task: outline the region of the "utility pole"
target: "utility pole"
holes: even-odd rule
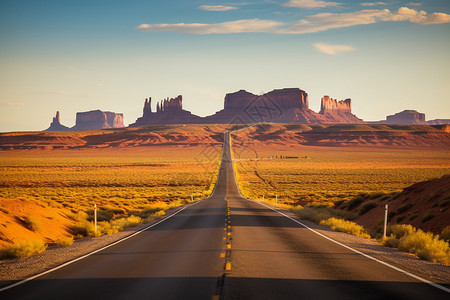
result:
[[[386,238],[387,225],[388,209],[388,204],[386,204],[385,207],[385,213],[384,224],[383,237]]]
[[[97,233],[97,207],[95,203],[94,208],[94,226],[95,236]]]

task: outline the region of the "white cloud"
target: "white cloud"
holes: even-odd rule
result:
[[[315,48],[319,51],[326,54],[333,55],[339,54],[345,52],[357,50],[351,46],[345,45],[333,45],[322,43],[317,43],[313,45],[315,46]]]
[[[389,5],[385,2],[367,2],[365,3],[360,3],[360,5],[365,6],[376,6]]]
[[[340,28],[366,24],[372,24],[377,22],[382,17],[390,14],[390,10],[384,9],[386,10],[366,10],[349,13],[338,14],[324,13],[308,16],[306,20],[301,20],[297,22],[291,27],[280,30],[280,33],[293,34],[313,33],[323,31],[330,29]]]
[[[318,8],[333,7],[341,5],[343,3],[331,2],[316,0],[291,0],[288,2],[283,4],[283,6],[291,7],[306,8]]]
[[[207,24],[195,23],[187,24],[183,23],[173,24],[142,24],[136,27],[137,29],[142,31],[159,32],[168,31],[172,32],[196,34],[227,34],[231,33],[260,32],[272,32],[277,28],[283,24],[283,23],[271,20],[248,19],[212,24]]]
[[[292,24],[270,20],[248,19],[212,24],[191,23],[191,24],[180,23],[174,24],[141,24],[135,28],[142,31],[159,32],[173,32],[195,34],[219,34],[242,33],[254,33],[259,32],[279,34],[298,34],[313,33],[333,29],[349,27],[359,25],[373,24],[379,22],[394,22],[405,21],[420,24],[431,24],[450,23],[450,15],[443,13],[433,13],[429,14],[424,11],[419,11],[405,7],[401,7],[397,12],[392,12],[388,9],[374,10],[363,10],[354,12],[337,14],[333,13],[321,13],[309,16],[305,19],[296,22]]]
[[[421,3],[416,3],[412,2],[405,5],[414,6],[420,6],[423,4]]]
[[[450,15],[443,13],[434,13],[428,14],[424,11],[419,11],[405,7],[400,7],[396,13],[393,13],[389,16],[383,21],[408,21],[412,23],[422,24],[424,25],[431,24],[435,24],[450,23]]]
[[[279,33],[294,34],[312,33],[332,29],[348,27],[359,25],[364,25],[376,23],[382,21],[391,21],[395,22],[402,21],[407,21],[414,23],[426,25],[427,24],[431,24],[450,23],[450,15],[443,13],[436,13],[428,14],[424,11],[419,11],[405,7],[401,7],[397,12],[392,12],[388,9],[378,10],[364,10],[355,12],[338,14],[324,13],[308,16],[306,20],[301,20],[297,22],[292,26],[279,30]]]
[[[226,11],[238,9],[238,7],[232,6],[214,5],[200,5],[199,8],[206,11]]]

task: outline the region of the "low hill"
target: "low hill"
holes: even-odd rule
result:
[[[368,147],[427,147],[450,148],[450,134],[447,127],[440,125],[435,126],[421,125],[397,125],[341,124],[332,125],[318,124],[285,124],[263,123],[249,126],[237,125],[156,125],[144,127],[84,131],[62,132],[24,132],[0,133],[0,150],[37,149],[73,149],[96,148],[114,148],[135,147],[155,145],[177,145],[181,146],[222,143],[222,133],[240,127],[244,128],[234,135],[237,140],[244,140],[248,143],[266,147],[277,145],[288,147],[297,145],[312,146],[343,147],[361,146]]]
[[[156,145],[184,146],[204,144],[222,144],[222,133],[232,126],[218,125],[154,125],[154,126],[130,128],[78,131],[52,132],[24,132],[0,133],[0,150],[16,150],[23,149],[27,150],[38,149],[44,150],[61,149],[113,148],[119,148],[149,146]]]
[[[348,202],[338,206],[339,209],[346,210],[359,215],[354,221],[374,232],[381,232],[383,224],[385,205],[388,204],[388,216],[389,224],[410,224],[415,227],[438,234],[442,232],[445,227],[450,225],[450,174],[440,178],[417,183],[405,188],[402,192],[384,195],[382,194],[372,194],[360,195],[356,197]]]
[[[261,145],[265,147],[272,146],[289,147],[297,145],[312,146],[343,147],[399,147],[426,147],[424,148],[434,147],[450,149],[450,135],[446,126],[413,125],[343,124],[328,125],[324,124],[280,124],[266,123],[264,124],[258,124],[241,131],[234,135],[237,140],[246,140],[247,144]]]

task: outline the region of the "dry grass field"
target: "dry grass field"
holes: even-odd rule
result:
[[[116,147],[100,149],[87,148],[80,150],[58,150],[4,151],[0,155],[0,248],[10,247],[14,242],[20,249],[28,247],[42,249],[42,244],[70,244],[74,237],[93,236],[93,208],[95,203],[98,208],[99,229],[96,235],[114,233],[129,225],[135,225],[150,217],[156,217],[163,214],[166,209],[195,200],[207,197],[211,193],[214,186],[220,161],[222,148],[220,143],[211,144],[188,146],[180,145],[153,145],[145,147],[132,147],[126,148]],[[16,253],[10,256],[22,256]],[[34,244],[27,246],[22,243]]]
[[[383,244],[413,253],[420,258],[450,266],[450,209],[450,174],[450,156],[450,135],[447,127],[366,125],[302,125],[260,124],[235,132],[232,140],[236,174],[241,192],[246,197],[290,209],[301,218],[310,220],[333,229],[368,238],[382,236],[385,203],[389,205],[388,224],[388,238],[379,240]]]
[[[361,193],[388,193],[400,191],[404,188],[418,182],[441,177],[450,172],[450,134],[435,129],[428,126],[411,128],[406,126],[387,130],[385,125],[378,125],[373,128],[366,125],[342,125],[330,126],[328,132],[325,125],[316,125],[318,128],[304,125],[267,124],[266,126],[257,125],[233,134],[233,150],[236,160],[236,167],[239,185],[245,196],[254,199],[274,199],[277,195],[280,202],[295,205],[317,204],[328,205],[340,200],[348,200]],[[328,145],[331,136],[334,140],[332,146]],[[423,146],[427,140],[432,144]],[[313,135],[311,131],[318,131]]]
[[[249,160],[247,155],[251,152],[239,152],[239,147],[236,151],[238,160],[236,164],[241,190],[246,196],[255,199],[266,198],[274,198],[277,194],[279,201],[291,204],[305,205],[314,203],[327,205],[340,200],[348,200],[361,193],[388,193],[400,191],[404,188],[418,182],[440,177],[450,172],[450,154],[441,151],[427,150],[371,149],[351,149],[310,147],[300,146],[295,150],[288,150],[264,148],[257,149],[260,159]]]

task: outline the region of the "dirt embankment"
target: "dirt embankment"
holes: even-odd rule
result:
[[[348,202],[337,207],[340,209],[347,210],[359,215],[354,221],[372,231],[380,231],[383,226],[383,222],[385,213],[385,205],[388,205],[388,218],[389,224],[410,224],[415,227],[420,229],[438,234],[446,227],[450,225],[450,174],[437,179],[417,183],[406,188],[402,192],[385,195],[381,194],[377,195],[361,195],[356,197]]]

